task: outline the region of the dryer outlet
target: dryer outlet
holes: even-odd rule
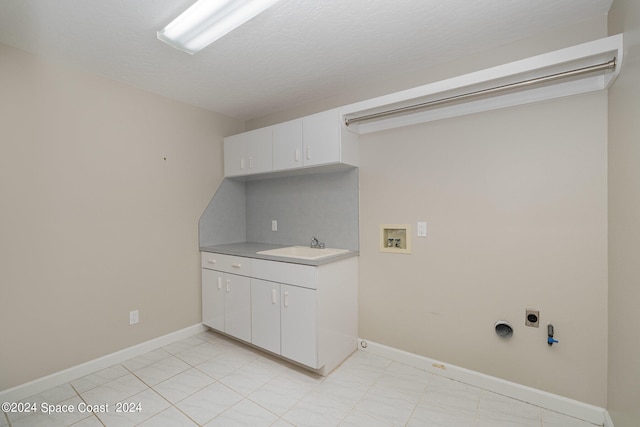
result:
[[[525,325],[527,326],[534,327],[539,327],[539,310],[530,309],[526,309]]]

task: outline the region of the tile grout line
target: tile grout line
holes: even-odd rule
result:
[[[348,417],[351,412],[355,410],[360,412],[368,416],[369,416],[378,421],[386,423],[386,421],[378,418],[373,415],[368,414],[364,412],[357,410],[356,407],[373,388],[377,382],[382,376],[384,374],[380,374],[368,387],[367,389],[362,395],[355,403],[351,409],[347,414],[341,421],[343,423],[347,416]],[[386,370],[388,367],[384,369]],[[414,410],[415,412],[415,407]]]
[[[71,382],[67,383],[74,391],[79,398],[86,404],[87,404],[86,400],[84,398],[78,391],[74,385]],[[104,422],[99,418],[95,412],[91,411],[91,416],[96,418],[97,419],[99,423],[105,426]],[[76,424],[89,418],[91,417],[87,417],[83,419],[73,424]]]
[[[198,426],[201,426],[187,414],[177,407],[174,403],[170,401],[163,395],[137,375],[136,376],[135,372],[124,366],[129,372],[137,378],[151,390],[158,395],[169,404],[169,408],[164,409],[156,414],[154,414],[148,418],[142,421],[143,423],[165,411],[170,408],[174,408],[186,417],[191,421]],[[139,369],[144,369],[151,366],[161,362],[167,359],[172,356],[177,358],[185,363],[191,367],[195,369],[195,367],[191,365],[187,362],[180,359],[174,354],[168,351],[161,347],[165,351],[170,355],[170,356],[141,368]],[[180,374],[186,371],[186,370],[178,373],[160,382],[156,385],[175,377]],[[192,395],[202,389],[200,389],[195,392],[190,395]],[[216,381],[214,378],[214,382]]]
[[[181,413],[190,420],[194,422],[197,426],[201,426],[197,422],[184,412],[172,402],[146,382],[132,371],[125,366],[125,370],[126,369],[133,375],[140,380],[143,384],[147,385],[148,389],[152,391],[159,396],[169,404],[169,408],[164,409],[155,414],[152,415],[144,420],[139,424],[143,423],[158,415],[163,412],[172,407]],[[186,371],[186,369],[160,382],[156,385],[175,377],[180,374]],[[164,360],[168,359],[168,357],[162,360],[151,364],[141,369],[151,366]],[[203,389],[200,389],[195,392],[185,398],[185,399],[190,396]],[[190,367],[195,369],[195,367],[190,365],[190,364],[186,362]],[[168,353],[173,356],[170,352],[166,352]],[[214,379],[214,382],[218,381]]]
[[[209,341],[199,338],[203,342],[193,346],[190,348],[179,352],[173,353],[168,350],[164,350],[172,356],[183,362],[190,367],[170,377],[165,379],[156,385],[175,377],[183,373],[189,369],[194,369],[213,380],[212,383],[195,391],[182,399],[178,403],[190,397],[214,383],[218,383],[226,387],[242,396],[241,400],[230,406],[210,420],[207,421],[207,423],[212,421],[232,408],[245,399],[255,404],[258,402],[253,402],[248,396],[220,381],[225,377],[242,368],[240,367],[235,369],[220,378],[215,378],[198,368],[199,365],[207,361],[204,361],[195,365],[181,358],[179,354],[201,345],[207,344],[214,345]],[[199,426],[201,425],[197,422],[173,403],[163,396],[159,391],[155,390],[154,386],[149,385],[132,371],[125,367],[127,369],[157,394],[170,404],[169,405],[177,410]],[[258,405],[279,419],[281,419],[279,415],[274,413],[268,409]],[[147,366],[151,366],[169,358],[166,358]],[[208,360],[216,359],[214,358],[220,355],[217,355]],[[219,354],[223,354],[228,351],[226,350]],[[154,414],[151,418],[159,414]],[[248,362],[253,364],[253,361]]]

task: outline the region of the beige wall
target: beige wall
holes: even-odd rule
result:
[[[640,298],[640,264],[638,260],[640,241],[640,115],[640,3],[636,0],[615,0],[609,15],[609,30],[611,34],[624,32],[624,63],[621,74],[609,91],[609,332],[608,409],[616,427],[634,427],[640,425],[640,319],[637,315]]]
[[[376,133],[362,137],[360,145],[360,233],[359,334],[364,338],[596,405],[606,406],[607,324],[607,94],[602,92]],[[337,99],[328,99],[247,122],[250,129],[399,89],[457,75],[606,36],[606,16],[513,44],[428,70],[412,70],[402,82],[383,82],[371,88],[356,88]],[[378,226],[383,223],[410,223],[415,233],[416,221],[428,221],[429,237],[415,238],[413,255],[386,254],[378,252]],[[505,318],[515,326],[515,335],[509,342],[499,340],[493,331],[494,321]],[[541,310],[541,329],[524,327],[524,314],[527,307]],[[549,348],[546,344],[546,323],[554,323],[559,344]]]
[[[222,137],[244,129],[242,123],[153,95],[93,75],[56,65],[43,63],[0,44],[0,205],[0,348],[0,390],[5,389],[200,322],[200,281],[197,230],[198,219],[222,178]],[[140,324],[128,326],[129,310],[140,309]]]
[[[606,131],[607,127],[606,93],[601,92],[360,136],[360,210],[360,337],[599,406],[606,405],[607,213]],[[412,255],[380,253],[377,228],[384,223],[409,223],[414,229],[418,220],[428,221],[428,237],[414,237]],[[493,324],[503,318],[515,327],[514,337],[505,341],[495,335]],[[540,309],[540,329],[524,326],[525,308]],[[551,348],[546,345],[546,324],[553,323],[559,343]]]

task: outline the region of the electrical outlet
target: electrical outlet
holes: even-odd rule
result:
[[[129,312],[129,321],[130,325],[133,325],[138,323],[139,321],[139,312],[138,310],[134,310]]]
[[[271,230],[273,231],[277,231],[278,227],[277,224],[277,220],[272,220],[271,225]]]
[[[530,309],[526,309],[525,325],[527,326],[534,327],[539,327],[539,311],[537,310]]]

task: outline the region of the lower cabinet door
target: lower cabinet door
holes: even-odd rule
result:
[[[285,357],[313,368],[318,368],[316,313],[316,290],[282,284],[281,289],[281,355]]]
[[[251,295],[250,278],[231,274],[225,274],[223,287],[225,291],[225,298],[224,302],[225,310],[225,326],[224,331],[228,334],[247,342],[251,342]]]
[[[272,282],[251,278],[251,343],[276,354],[280,354],[280,311],[281,313],[280,302],[281,298],[280,291],[280,284]]]
[[[203,324],[217,330],[224,332],[225,322],[225,314],[224,273],[217,271],[206,269],[202,269],[202,320]]]

